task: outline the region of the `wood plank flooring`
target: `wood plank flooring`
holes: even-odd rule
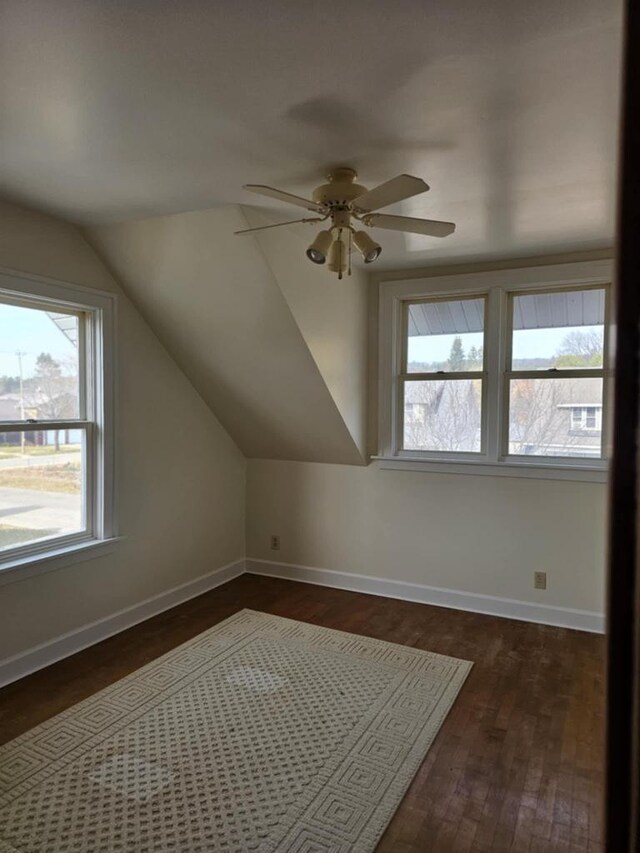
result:
[[[475,667],[379,845],[377,853],[525,853],[594,853],[600,850],[603,785],[604,693],[604,638],[595,635],[256,576],[246,575],[0,690],[0,741],[7,741],[115,681],[244,607],[472,660]]]

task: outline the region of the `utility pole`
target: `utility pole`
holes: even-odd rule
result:
[[[19,371],[19,383],[20,405],[20,418],[24,423],[25,417],[24,400],[23,377],[23,368],[22,357],[27,353],[20,351],[16,351],[16,356],[18,357]],[[24,430],[20,430],[20,439],[21,453],[24,454],[25,446],[25,434]]]

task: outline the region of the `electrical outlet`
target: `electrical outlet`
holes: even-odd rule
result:
[[[272,535],[270,539],[270,546],[271,550],[280,550],[280,536],[278,535]]]
[[[545,590],[547,587],[547,576],[546,572],[540,571],[536,571],[534,574],[534,589]]]

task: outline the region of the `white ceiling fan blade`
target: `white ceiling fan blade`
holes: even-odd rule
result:
[[[355,209],[362,211],[373,211],[385,207],[429,190],[429,186],[422,179],[408,175],[402,174],[370,190],[353,200],[352,204]]]
[[[324,221],[324,217],[316,217],[312,218],[306,218],[267,225],[263,226],[246,229],[234,232],[235,235],[245,235],[269,229],[293,224],[304,223],[319,222]]]
[[[264,185],[244,185],[244,189],[255,193],[261,195],[274,198],[280,201],[302,207],[308,210],[319,211],[323,209],[321,205],[313,201]]]
[[[365,216],[362,220],[367,226],[437,237],[446,237],[455,231],[455,224],[450,222],[381,214],[372,214]]]

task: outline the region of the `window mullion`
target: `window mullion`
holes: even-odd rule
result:
[[[485,330],[485,342],[486,357],[485,366],[487,374],[484,402],[485,415],[484,419],[485,441],[485,450],[488,461],[498,462],[501,454],[501,405],[502,397],[501,380],[504,358],[504,339],[503,322],[505,314],[504,307],[505,294],[501,288],[493,288],[488,295],[487,316]]]

